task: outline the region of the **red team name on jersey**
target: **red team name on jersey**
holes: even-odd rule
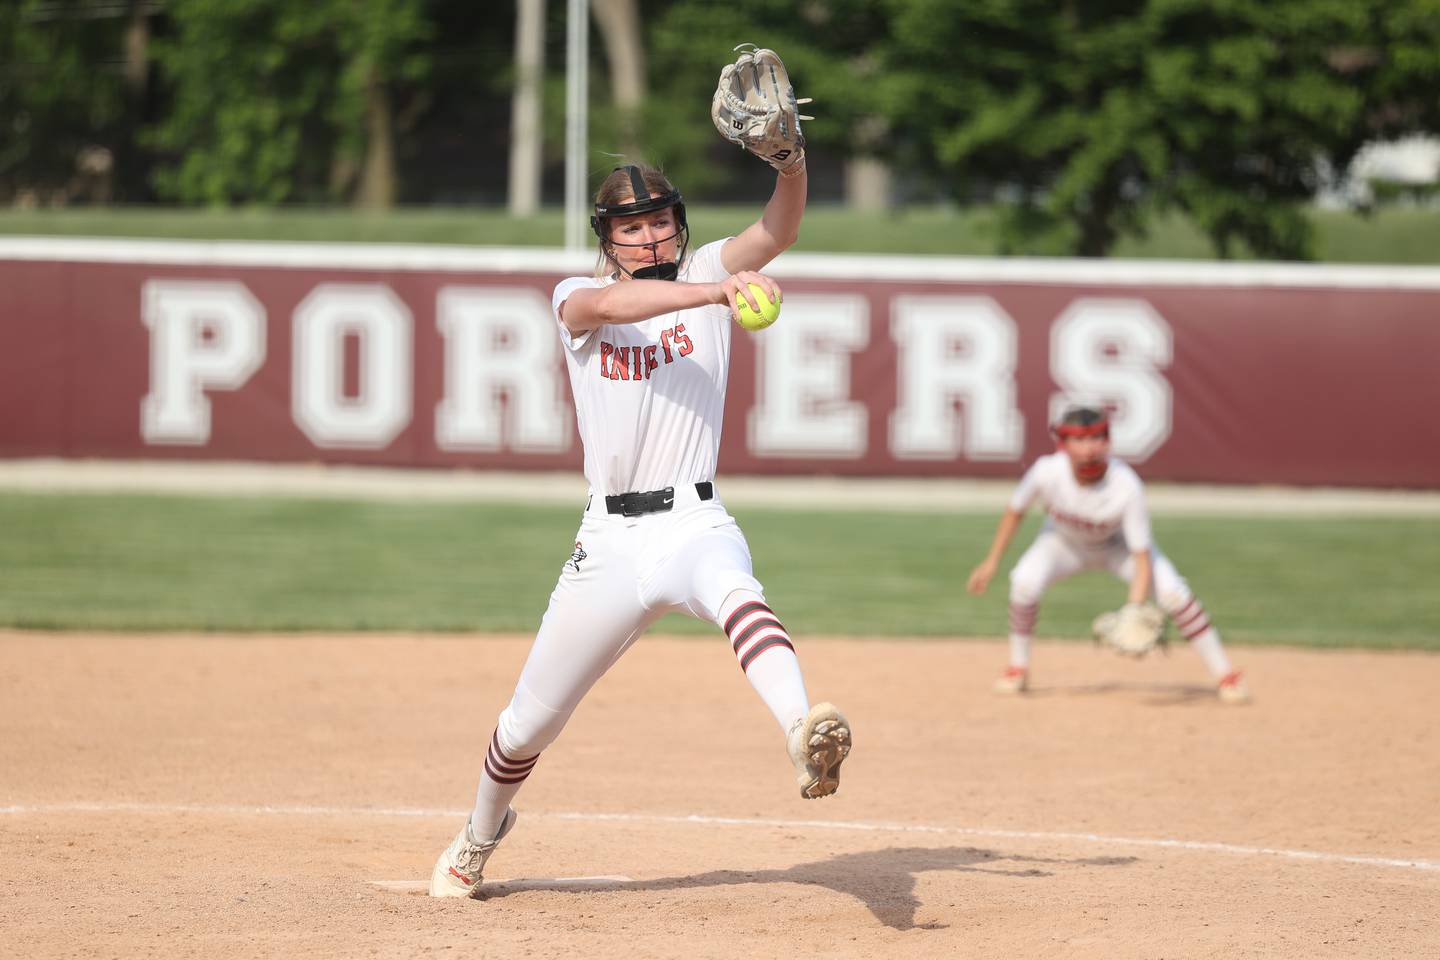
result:
[[[1098,522],[1051,508],[1046,511],[1055,521],[1093,533],[1112,533],[1120,527],[1119,519]]]
[[[653,372],[663,363],[668,364],[674,362],[676,356],[685,357],[694,351],[693,341],[685,332],[684,323],[662,330],[659,344],[618,347],[603,340],[600,345],[600,373],[602,377],[611,380],[648,380]]]

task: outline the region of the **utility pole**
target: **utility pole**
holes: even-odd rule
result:
[[[588,56],[589,0],[568,0],[567,35],[567,117],[565,199],[565,247],[576,251],[585,247],[583,231],[588,221],[584,212],[587,201]]]
[[[537,213],[540,203],[542,130],[541,125],[541,84],[544,68],[544,0],[517,0],[517,22],[515,39],[516,85],[512,100],[512,116],[508,190],[508,208],[511,216],[528,217]]]

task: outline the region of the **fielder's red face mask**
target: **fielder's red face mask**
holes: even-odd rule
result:
[[[1061,424],[1053,429],[1057,444],[1057,449],[1067,454],[1076,477],[1083,484],[1095,483],[1102,479],[1107,471],[1110,449],[1109,426],[1108,419],[1087,425]]]

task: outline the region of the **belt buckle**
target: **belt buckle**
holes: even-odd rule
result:
[[[637,517],[646,514],[644,494],[626,494],[621,497],[621,515],[628,518]]]

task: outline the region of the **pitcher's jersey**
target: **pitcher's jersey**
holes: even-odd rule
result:
[[[1152,546],[1152,537],[1142,482],[1133,469],[1121,461],[1111,458],[1105,475],[1097,484],[1083,485],[1076,480],[1067,455],[1061,451],[1039,458],[1023,476],[1010,501],[1010,508],[1021,513],[1038,499],[1048,514],[1043,529],[1052,530],[1074,543],[1084,546],[1096,546],[1119,540],[1132,553]]]
[[[560,319],[560,308],[573,291],[586,287],[601,288],[617,281],[609,278],[573,277],[556,286],[551,306],[566,353],[566,361],[584,453],[584,471],[593,494],[610,495],[713,480],[716,473],[727,383],[733,318],[726,305],[711,305],[675,311],[632,324],[611,324],[573,336]],[[728,277],[721,259],[722,240],[702,246],[690,256],[676,279],[681,282],[713,283]]]

